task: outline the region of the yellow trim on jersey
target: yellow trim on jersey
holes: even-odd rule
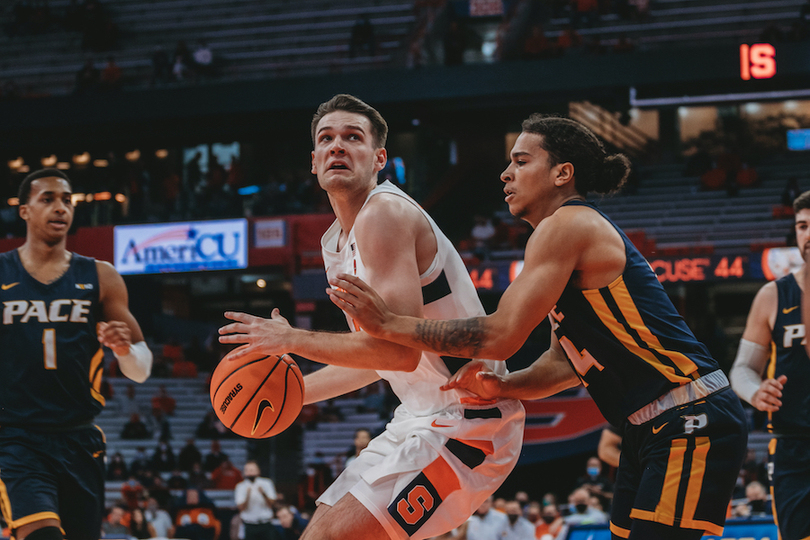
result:
[[[0,511],[3,515],[6,521],[10,523],[12,520],[12,509],[10,500],[5,483],[0,479]]]
[[[691,467],[684,504],[682,524],[693,521],[702,488],[706,467],[706,458],[711,445],[709,437],[695,437],[695,444],[696,446],[692,453],[692,460]]]
[[[91,360],[89,372],[90,381],[91,385],[90,390],[92,397],[98,401],[104,406],[107,402],[100,392],[103,373],[103,367],[100,367],[104,357],[103,348],[99,347],[98,351]]]
[[[15,529],[27,524],[47,519],[54,519],[60,521],[59,515],[53,512],[45,511],[47,512],[40,512],[26,516],[17,520],[13,521],[9,523],[10,528]]]
[[[95,428],[100,432],[102,437],[102,441],[106,444],[106,436],[103,430],[98,425],[94,425]]]
[[[777,355],[777,347],[774,341],[772,339],[771,344],[771,352],[769,361],[766,370],[767,379],[771,379],[775,378]],[[772,425],[771,425],[773,413],[772,411],[768,411],[767,414],[769,431],[772,431]]]
[[[630,530],[618,526],[611,521],[609,524],[609,529],[611,533],[622,538],[628,538],[630,534]]]
[[[678,375],[673,367],[665,365],[649,350],[641,347],[636,341],[625,329],[622,323],[616,319],[602,296],[600,290],[582,290],[583,295],[601,321],[621,344],[631,353],[645,361],[666,377],[669,381],[681,385],[692,382],[692,378]],[[645,340],[650,347],[663,354],[663,348],[657,340],[641,321],[640,315],[633,304],[627,292],[627,298],[620,303],[617,295],[613,295],[620,307],[624,316],[634,329],[643,337],[647,335],[653,339],[654,343]],[[616,285],[621,286],[626,290],[622,283]],[[622,303],[629,304],[622,307]],[[692,363],[696,371],[697,366]],[[642,327],[645,333],[641,332]]]
[[[674,525],[676,506],[683,468],[687,444],[687,439],[675,439],[672,443],[660,500],[655,510],[655,514],[664,518],[667,525]]]
[[[672,443],[660,500],[654,512],[636,509],[631,509],[630,518],[639,519],[663,524],[669,526],[675,526],[676,504],[683,474],[684,459],[688,443],[688,439],[675,439]],[[707,521],[694,519],[702,488],[706,469],[706,458],[711,445],[709,437],[695,437],[696,446],[692,453],[692,459],[688,479],[683,510],[678,525],[679,527],[707,531],[715,535],[723,535],[723,526]]]
[[[664,348],[656,336],[646,327],[623,279],[611,292],[624,317],[630,324],[633,329],[637,331],[642,340],[657,352],[671,359],[673,362],[684,375],[689,375],[697,372],[698,368],[696,364],[682,353],[677,351],[671,351]]]

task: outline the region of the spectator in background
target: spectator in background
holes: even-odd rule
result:
[[[102,523],[102,531],[104,536],[122,536],[127,537],[129,533],[128,527],[123,522],[126,512],[124,508],[118,505],[114,505],[110,510],[106,519]]]
[[[174,62],[172,66],[172,75],[174,80],[180,82],[190,79],[193,74],[189,66],[183,59],[182,55],[176,55],[174,58]]]
[[[181,354],[181,356],[178,360],[174,362],[172,369],[172,376],[178,378],[196,378],[198,375],[197,367],[194,363],[187,359]]]
[[[191,470],[188,474],[188,483],[189,487],[193,487],[199,489],[206,489],[210,487],[211,483],[207,473],[203,470],[202,463],[194,463]]]
[[[211,474],[211,481],[214,489],[227,490],[232,490],[243,480],[241,472],[235,467],[229,459],[227,459],[220,464]]]
[[[152,409],[151,415],[147,418],[149,431],[153,434],[157,434],[160,440],[168,440],[173,438],[171,432],[171,427],[169,423],[168,418],[161,409]]]
[[[105,90],[116,90],[120,89],[122,82],[122,69],[117,65],[113,56],[108,56],[106,65],[101,74],[101,88]]]
[[[226,436],[227,429],[218,418],[213,410],[209,410],[205,415],[198,425],[195,431],[195,436],[199,439],[218,439]]]
[[[308,521],[304,519],[288,505],[282,505],[277,508],[276,514],[278,525],[276,526],[277,530],[280,534],[280,540],[297,540],[301,537]]]
[[[107,480],[112,481],[124,481],[128,476],[128,471],[123,456],[120,452],[116,452],[109,460],[107,463]]]
[[[376,56],[376,50],[375,30],[368,14],[363,14],[355,23],[351,32],[349,52],[350,57],[353,58],[361,51],[366,51],[369,56]]]
[[[197,47],[193,53],[194,69],[199,76],[206,78],[212,77],[214,74],[214,56],[212,50],[205,40],[200,40]]]
[[[146,494],[145,488],[134,475],[130,475],[126,482],[121,485],[121,492],[122,498],[126,505],[128,510],[131,510],[138,507],[140,498]]]
[[[150,79],[150,84],[152,85],[168,83],[172,77],[172,67],[167,54],[163,47],[158,46],[153,50],[151,58],[152,68]]]
[[[213,440],[211,443],[210,452],[205,457],[203,464],[203,470],[209,473],[213,472],[217,467],[225,461],[229,460],[229,456],[225,453],[221,451],[221,446],[218,440]]]
[[[591,27],[599,17],[599,4],[598,0],[572,0],[573,13],[572,22],[574,26],[579,28],[583,27]]]
[[[505,509],[508,523],[506,530],[506,534],[501,537],[505,540],[534,540],[535,536],[535,528],[527,519],[523,517],[520,504],[517,500],[507,501]]]
[[[76,85],[75,89],[76,93],[87,93],[94,90],[98,87],[100,76],[98,69],[96,69],[92,58],[88,58],[82,68],[76,73]]]
[[[557,38],[557,49],[561,54],[565,54],[571,50],[579,50],[583,44],[583,40],[581,36],[571,24],[568,24]]]
[[[599,459],[614,468],[618,468],[619,464],[621,450],[622,436],[614,426],[609,426],[603,429],[601,435],[597,451]]]
[[[121,433],[121,438],[127,440],[132,440],[147,439],[151,437],[151,435],[145,423],[140,419],[140,415],[137,413],[132,413],[128,422],[125,423]]]
[[[463,57],[468,45],[466,29],[460,21],[455,19],[450,21],[449,26],[445,34],[443,42],[444,50],[444,65],[449,66],[463,64]]]
[[[613,47],[613,52],[618,54],[632,52],[635,48],[635,44],[628,38],[626,34],[621,34],[618,38]]]
[[[473,242],[474,255],[479,259],[486,260],[490,259],[491,241],[496,232],[494,227],[489,219],[477,214],[474,218],[475,223],[471,230],[470,235]]]
[[[525,59],[532,60],[542,59],[551,57],[554,53],[554,49],[553,45],[545,34],[542,25],[538,23],[532,26],[529,35],[525,40],[523,50]]]
[[[156,537],[156,533],[155,529],[145,518],[144,512],[141,508],[137,507],[132,509],[129,527],[129,535],[137,539],[142,540]]]
[[[168,440],[165,439],[161,439],[152,456],[150,463],[151,469],[158,472],[168,472],[174,469],[176,465],[175,456]]]
[[[151,399],[152,410],[159,410],[168,415],[173,415],[176,407],[176,400],[167,392],[165,385],[160,385],[157,392]]]
[[[152,484],[148,489],[148,495],[152,497],[157,501],[159,506],[166,507],[171,503],[171,495],[170,490],[166,482],[162,476],[158,475],[153,478]]]
[[[347,467],[351,462],[359,456],[360,452],[368,446],[372,438],[370,430],[366,428],[360,428],[355,431],[353,441],[354,447],[347,452],[347,457],[343,468]]]
[[[129,466],[129,473],[140,478],[143,472],[148,469],[150,465],[148,456],[147,456],[145,447],[139,445],[136,449],[135,455]]]
[[[508,527],[509,521],[505,514],[498,511],[493,508],[493,497],[489,496],[479,507],[467,521],[467,540],[489,540],[504,537]]]
[[[735,180],[737,187],[742,188],[756,186],[759,182],[758,172],[755,167],[746,162],[742,162],[739,168],[736,172]]]
[[[276,540],[281,537],[271,521],[274,516],[273,507],[277,494],[272,480],[260,476],[260,469],[256,461],[247,461],[243,467],[244,479],[235,486],[234,495],[235,501],[245,528],[244,540]]]
[[[745,492],[746,500],[742,503],[737,505],[733,508],[732,515],[734,517],[750,518],[755,517],[767,517],[772,515],[772,507],[767,498],[767,493],[763,484],[757,481],[751,481],[745,488]]]
[[[202,463],[202,455],[197,447],[193,438],[188,439],[186,444],[180,451],[178,455],[178,468],[182,471],[187,472],[191,471],[195,463]]]
[[[175,501],[174,516],[175,529],[173,537],[191,540],[218,540],[221,530],[221,523],[215,514],[215,506],[202,491],[189,488],[184,492],[183,496]]]
[[[559,535],[565,523],[564,519],[555,503],[551,503],[545,505],[542,509],[540,522],[536,524],[535,531],[535,537],[540,540],[553,540]]]
[[[154,530],[156,538],[174,538],[174,529],[171,517],[167,511],[159,504],[156,498],[151,497],[146,501],[145,517]]]
[[[794,176],[789,177],[786,185],[781,195],[781,201],[783,206],[791,209],[792,214],[793,202],[802,192],[798,182],[798,178]]]
[[[171,474],[167,481],[167,485],[169,489],[173,491],[180,490],[184,490],[190,487],[187,479],[182,473],[179,469],[174,469]]]
[[[602,475],[602,463],[597,456],[592,456],[587,460],[585,475],[579,478],[575,487],[582,487],[588,490],[590,494],[601,498],[608,499],[612,497],[613,485],[610,479]]]
[[[591,496],[587,489],[583,488],[576,488],[569,497],[569,502],[571,506],[571,513],[565,517],[565,522],[570,525],[604,524],[608,522],[608,516],[602,511],[592,506],[591,501]]]

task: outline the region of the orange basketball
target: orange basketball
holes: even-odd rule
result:
[[[248,355],[235,361],[224,360],[220,362],[212,375],[210,391],[211,403],[218,417],[224,425],[237,434],[249,438],[266,438],[279,434],[292,424],[302,409],[304,388],[303,377],[297,364],[289,355],[275,356]]]

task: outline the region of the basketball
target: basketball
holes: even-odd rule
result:
[[[301,411],[304,391],[303,377],[297,363],[287,354],[280,357],[274,355],[266,356],[249,355],[236,361],[221,361],[212,375],[210,391],[211,403],[218,417],[226,427],[238,435],[249,438],[266,438],[279,434],[291,425]]]

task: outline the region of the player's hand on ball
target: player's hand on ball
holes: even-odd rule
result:
[[[100,322],[97,327],[97,333],[99,341],[101,344],[111,349],[118,355],[124,355],[128,354],[131,343],[131,331],[128,325],[121,321],[110,321],[106,322]]]
[[[782,395],[782,390],[787,380],[786,375],[782,375],[777,379],[767,379],[762,382],[759,388],[752,397],[751,404],[757,409],[761,411],[774,412],[779,410],[782,405],[781,399]]]
[[[329,296],[331,301],[355,320],[360,327],[369,334],[376,337],[380,337],[386,323],[392,319],[394,315],[379,295],[371,287],[358,277],[347,274],[339,274],[334,278],[330,279],[329,284],[336,288],[328,288],[326,292]]]
[[[226,360],[235,360],[251,353],[280,356],[288,351],[289,336],[294,330],[286,319],[280,313],[278,309],[274,308],[269,319],[238,312],[225,312],[225,318],[236,321],[219,329],[219,342],[225,344],[243,344],[226,355]]]
[[[466,364],[453,375],[441,389],[446,390],[457,389],[466,390],[476,395],[483,400],[493,400],[500,397],[503,380],[501,376],[491,371],[484,362],[478,361],[473,361]]]

